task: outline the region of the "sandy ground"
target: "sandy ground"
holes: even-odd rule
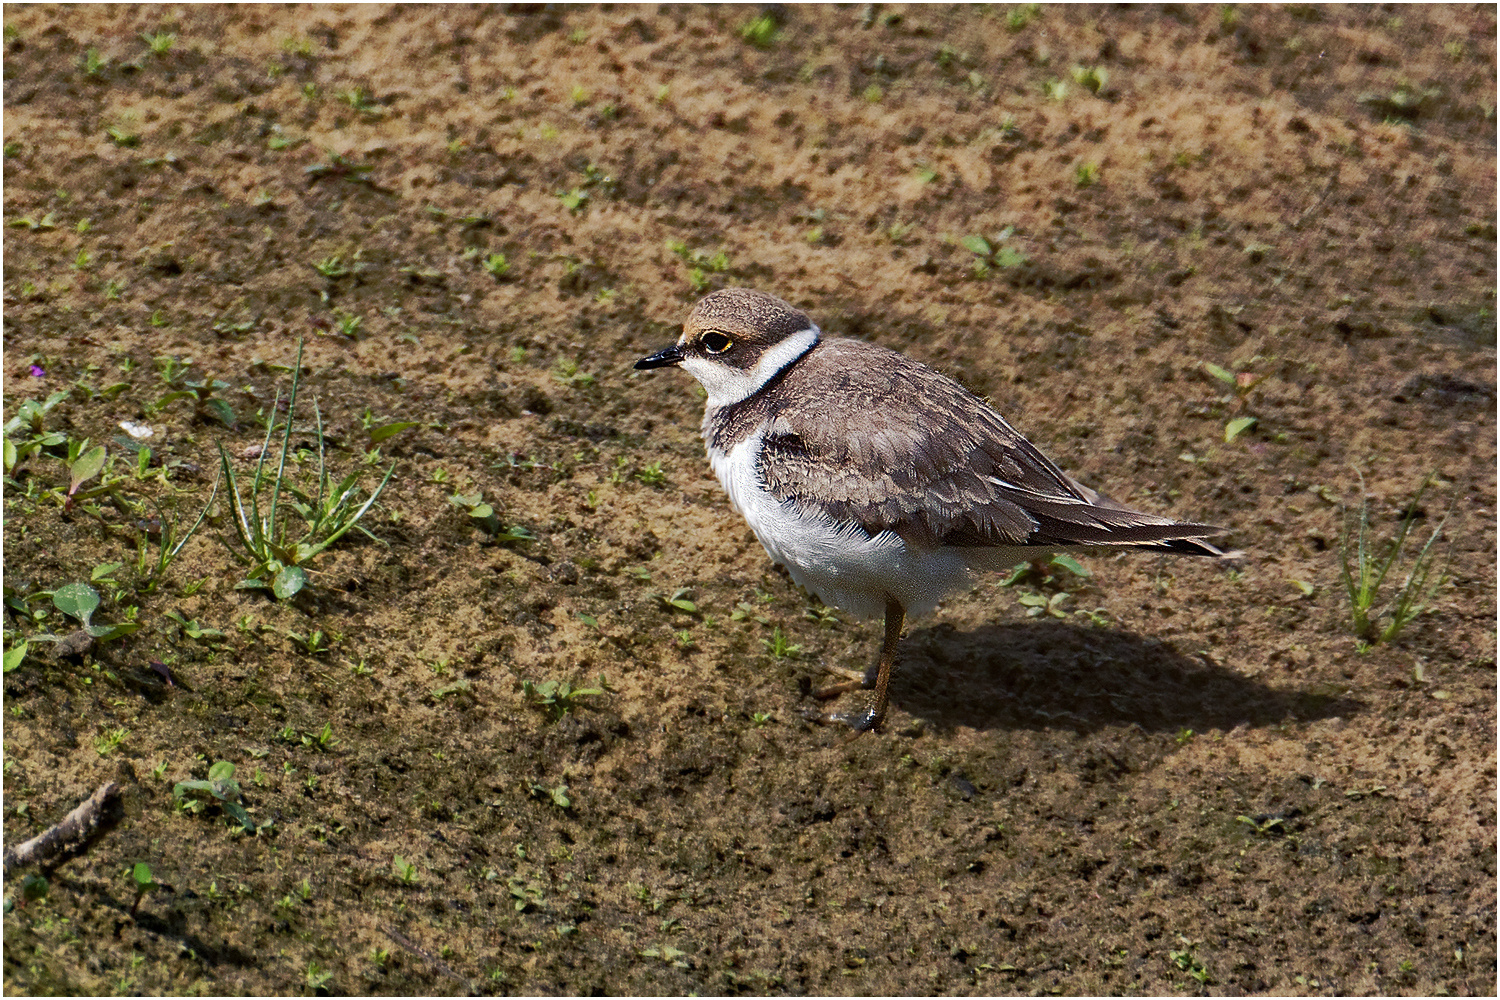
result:
[[[86,845],[8,879],[3,982],[8,993],[1436,993],[1495,994],[1496,29],[1494,7],[799,7],[755,8],[7,6],[4,13],[4,412],[66,392],[44,416],[6,432],[24,456],[5,478],[6,648],[35,639],[4,677],[4,833],[9,846],[54,824],[106,779],[125,790]],[[712,479],[697,434],[703,397],[686,374],[632,372],[633,359],[671,342],[692,301],[720,286],[762,287],[804,308],[829,332],[900,348],[986,396],[1065,470],[1126,503],[1229,527],[1242,567],[1138,557],[1087,559],[1089,574],[987,581],[909,628],[886,732],[853,741],[802,720],[812,689],[874,657],[880,628],[820,607],[773,566]],[[209,502],[224,445],[243,490],[305,337],[292,480],[310,486],[319,408],[335,475],[394,476],[364,525],[308,562],[311,585],[286,602],[248,589],[222,483],[206,524],[156,582],[137,568],[138,545],[154,560],[163,516],[186,527]],[[1431,600],[1392,642],[1360,640],[1339,571],[1340,538],[1364,502],[1377,556],[1412,513],[1411,545],[1376,601],[1380,627],[1417,548],[1442,524]],[[93,623],[136,622],[135,634],[61,652],[36,636],[71,628],[50,593],[89,580],[103,598]],[[233,763],[252,835],[210,794],[173,788]],[[110,461],[68,505],[69,460],[102,443]],[[550,712],[522,682],[597,688]],[[144,473],[120,422],[152,427]],[[26,874],[47,879],[44,899],[20,891]]]

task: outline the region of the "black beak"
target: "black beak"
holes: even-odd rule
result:
[[[637,361],[633,367],[637,370],[646,370],[679,365],[683,360],[683,355],[676,345],[662,349]]]

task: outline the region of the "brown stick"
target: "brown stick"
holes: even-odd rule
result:
[[[3,860],[3,872],[8,877],[16,867],[30,863],[44,861],[59,853],[72,842],[82,840],[92,834],[99,821],[106,802],[122,790],[116,782],[105,782],[87,799],[65,816],[63,820],[37,836],[4,853]]]

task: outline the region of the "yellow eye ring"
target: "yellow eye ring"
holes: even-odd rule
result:
[[[709,331],[699,339],[705,350],[711,354],[721,354],[733,346],[733,340],[724,333],[717,331]]]

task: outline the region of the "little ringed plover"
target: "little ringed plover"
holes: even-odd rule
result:
[[[807,314],[768,293],[736,288],[713,292],[692,308],[677,343],[637,361],[636,370],[681,366],[708,392],[702,431],[711,465],[731,500],[773,560],[786,566],[795,582],[825,602],[864,618],[885,617],[885,637],[874,675],[874,703],[854,716],[823,716],[863,732],[880,728],[888,710],[888,687],[905,618],[929,612],[945,596],[970,586],[975,570],[998,570],[1064,550],[1134,550],[1221,557],[1224,552],[1203,540],[1224,530],[1206,524],[1186,523],[1132,509],[1081,484],[1059,469],[991,407],[949,378],[895,351],[854,339],[825,338]]]

